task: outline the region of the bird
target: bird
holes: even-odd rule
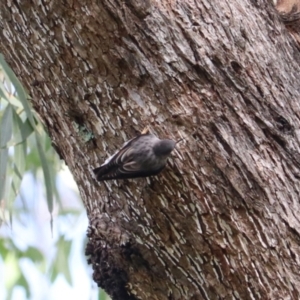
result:
[[[117,179],[125,179],[153,176],[160,173],[166,165],[167,159],[175,147],[177,142],[170,139],[160,139],[152,133],[142,133],[123,144],[120,150],[119,150],[105,161],[100,167],[94,169],[93,171],[98,181],[101,181]]]

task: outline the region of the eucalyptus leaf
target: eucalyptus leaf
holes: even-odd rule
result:
[[[28,118],[23,122],[19,115],[13,109],[13,115],[15,127],[18,127],[14,129],[15,143],[17,146],[19,143],[23,143],[34,131],[34,129],[31,125],[28,119]]]
[[[28,257],[29,258],[34,262],[42,262],[43,260],[43,254],[36,248],[32,247],[28,247],[28,249],[23,253],[24,257]]]
[[[4,196],[6,180],[7,161],[8,159],[8,149],[0,149],[0,200],[2,200]]]
[[[5,92],[5,88],[3,83],[0,81],[0,98],[4,99],[9,102],[8,98]]]
[[[24,124],[18,114],[14,111],[13,113],[14,121],[13,133],[15,142],[17,143],[14,145],[14,152],[13,159],[14,171],[17,176],[14,176],[13,179],[17,190],[19,190],[22,178],[25,171],[26,165],[26,141],[30,133],[30,131],[29,131],[25,133]],[[32,128],[31,125],[30,128]]]
[[[0,148],[2,148],[6,147],[12,136],[13,120],[13,110],[10,104],[8,104],[5,109],[3,115],[1,119],[0,128],[1,128],[0,133]]]
[[[59,274],[63,274],[70,285],[71,283],[72,285],[72,280],[70,272],[70,269],[68,265],[68,258],[70,253],[72,242],[70,241],[65,240],[64,237],[60,237],[56,244],[57,253],[52,266],[51,269],[51,281],[54,282],[54,281]]]
[[[12,227],[12,220],[13,205],[16,195],[16,190],[14,184],[13,184],[11,176],[10,176],[6,183],[5,199],[6,201],[6,209],[8,210],[9,216],[9,220],[8,220],[11,227]]]
[[[34,127],[35,127],[34,117],[29,104],[27,95],[22,85],[12,70],[6,62],[2,54],[0,54],[0,64],[2,67],[5,74],[11,83],[12,83],[16,90],[19,98],[25,110],[30,122],[33,128]]]
[[[35,132],[36,142],[38,152],[41,162],[44,178],[46,189],[46,194],[48,209],[51,214],[52,214],[53,208],[53,190],[51,178],[48,163],[43,148],[41,144],[41,139],[38,132]]]
[[[22,274],[19,278],[17,282],[16,281],[16,285],[22,286],[25,289],[26,293],[26,297],[29,298],[30,294],[30,290],[29,285],[25,276]]]

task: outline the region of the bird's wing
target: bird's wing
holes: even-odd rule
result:
[[[135,137],[131,139],[123,144],[121,149],[116,151],[113,155],[106,159],[104,163],[99,167],[101,167],[105,165],[107,165],[113,160],[114,160],[117,155],[121,152],[122,152],[130,147],[135,141],[135,140],[139,137],[141,136],[137,136],[137,137]]]
[[[121,149],[108,159],[105,162],[105,163],[98,168],[94,169],[94,172],[98,180],[100,181],[112,179],[117,179],[134,178],[155,175],[159,173],[163,169],[161,168],[157,170],[152,170],[149,174],[149,170],[141,170],[141,166],[135,161],[135,149],[134,144],[137,139],[141,137],[141,135],[132,139],[125,143]],[[149,134],[143,134],[142,136],[145,136]]]
[[[132,147],[134,143],[139,136],[130,140],[123,145],[123,147],[108,159],[106,160],[104,164],[97,168],[93,170],[96,176],[99,181],[109,179],[128,178],[133,172],[137,171],[138,166],[133,162],[134,156],[134,147]]]
[[[141,169],[141,165],[134,161],[128,161],[119,168],[121,173],[127,174],[139,172]]]
[[[128,163],[121,167],[116,166],[111,168],[110,168],[109,172],[108,170],[103,171],[102,167],[95,169],[94,171],[96,175],[98,181],[110,180],[115,179],[125,179],[142,177],[146,177],[156,175],[161,172],[164,167],[164,166],[160,167],[159,169],[151,170],[140,170],[134,162],[131,163]]]

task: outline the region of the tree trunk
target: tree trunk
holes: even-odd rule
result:
[[[32,96],[32,103],[48,130],[54,146],[70,168],[78,185],[90,222],[88,233],[89,240],[86,251],[94,270],[94,280],[115,299],[300,299],[300,202],[300,140],[299,121],[300,115],[299,96],[300,58],[296,43],[286,30],[273,6],[266,1],[214,0],[193,1],[107,0],[31,1],[2,0],[0,6],[0,50]],[[178,145],[165,170],[156,177],[97,183],[91,169],[98,166],[127,140],[133,137],[146,126],[161,138],[187,138]]]

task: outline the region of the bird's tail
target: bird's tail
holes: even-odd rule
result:
[[[93,171],[97,179],[98,180],[99,180],[100,182],[103,171],[103,168],[100,166],[100,167],[93,169]]]
[[[94,169],[93,171],[96,176],[97,180],[100,181],[115,179],[117,179],[117,177],[115,178],[116,171],[118,170],[118,166],[114,165],[110,165],[106,164]]]

